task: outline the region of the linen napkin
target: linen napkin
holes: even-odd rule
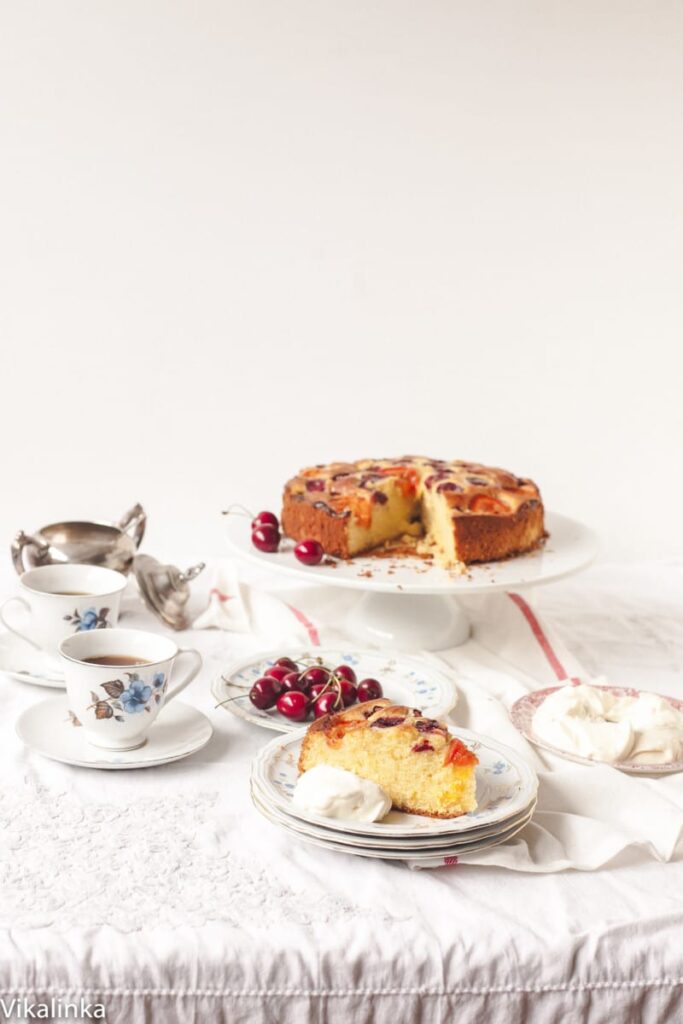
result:
[[[224,557],[216,562],[206,591],[197,590],[197,602],[205,606],[190,628],[205,631],[200,644],[206,662],[225,669],[227,660],[236,660],[271,650],[313,646],[319,643],[319,636],[314,624],[285,590],[282,596],[258,585],[259,576],[253,574],[247,583],[232,561]]]
[[[236,568],[230,560],[222,559],[216,563],[212,576],[207,605],[202,613],[192,623],[193,629],[221,629],[233,632],[246,633],[251,629],[250,619]]]

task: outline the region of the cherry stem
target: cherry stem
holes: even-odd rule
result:
[[[336,697],[334,705],[335,709],[339,708],[343,704],[343,700],[341,690],[341,681],[345,678],[337,674],[334,670],[327,668],[322,660],[319,656],[305,655],[298,659],[298,662],[309,667],[318,665],[328,673],[328,679],[324,687],[320,692],[317,699],[327,692],[329,692],[331,687],[334,686],[336,690]]]
[[[326,669],[329,675],[329,677],[323,688],[316,699],[318,699],[325,693],[330,691],[330,687],[334,686],[336,690],[334,708],[337,709],[343,702],[341,690],[341,681],[343,677],[340,676],[332,670]],[[318,660],[322,666],[322,659],[318,659]]]
[[[232,697],[226,699],[218,703],[214,707],[214,709],[232,701],[246,697],[248,697],[248,692],[243,694],[239,694]]]
[[[243,505],[238,503],[234,503],[221,513],[224,515],[236,514],[245,516],[253,520],[255,518],[254,514]]]

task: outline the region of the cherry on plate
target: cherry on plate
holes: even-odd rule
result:
[[[264,670],[264,675],[274,678],[281,682],[284,680],[285,676],[289,674],[292,671],[288,667],[279,665],[275,665],[271,666]]]
[[[320,666],[311,666],[302,674],[307,686],[317,683],[326,683],[329,679],[330,674],[328,670]]]
[[[285,717],[296,722],[301,722],[305,720],[308,714],[309,708],[309,703],[305,694],[299,691],[292,690],[283,693],[278,697],[276,706],[278,711]]]
[[[316,699],[313,705],[314,716],[316,719],[322,717],[335,711],[338,698],[334,692],[328,691]]]
[[[268,710],[274,706],[281,692],[282,688],[281,684],[278,680],[271,677],[260,677],[252,686],[249,692],[249,697],[253,705],[260,710]]]
[[[251,538],[253,546],[262,552],[271,553],[277,551],[280,543],[280,534],[277,528],[269,524],[265,524],[252,530]]]
[[[305,565],[312,566],[319,564],[324,555],[324,549],[320,543],[311,539],[300,542],[295,548],[294,553],[297,559]]]
[[[282,680],[282,686],[283,690],[288,691],[294,690],[303,692],[306,691],[306,684],[299,672],[288,672]]]
[[[342,679],[339,683],[339,688],[344,707],[349,706],[356,702],[357,698],[357,690],[355,686],[346,679]]]
[[[261,511],[256,515],[251,524],[253,530],[259,527],[268,525],[279,531],[279,521],[276,515],[269,511]]]
[[[375,678],[368,678],[363,680],[358,684],[357,691],[357,697],[358,701],[362,702],[379,699],[383,696],[383,691],[380,683]]]
[[[342,679],[346,680],[350,683],[355,685],[357,681],[356,675],[353,669],[348,664],[341,664],[334,669],[334,674]]]
[[[306,691],[313,702],[318,699],[322,692],[336,692],[329,687],[328,683],[318,682],[319,683],[314,683],[308,686]]]
[[[287,656],[276,658],[275,665],[279,666],[283,666],[287,668],[291,671],[299,671],[299,667],[295,661]]]

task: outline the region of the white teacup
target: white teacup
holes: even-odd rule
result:
[[[0,619],[6,628],[35,647],[53,653],[63,639],[75,633],[103,630],[115,626],[118,620],[121,597],[127,583],[125,576],[114,570],[97,566],[77,564],[39,566],[24,572],[19,579],[20,596],[10,597],[0,607]],[[22,617],[25,625],[21,630],[7,619],[5,608],[13,603],[23,606]]]
[[[197,650],[180,648],[169,638],[137,629],[113,629],[104,631],[80,632],[62,641],[59,650],[64,671],[71,719],[74,726],[82,726],[90,743],[98,747],[113,750],[130,750],[142,745],[150,728],[165,705],[187,687],[201,669],[203,659]],[[195,662],[185,676],[172,689],[168,688],[175,658],[189,656]],[[111,659],[108,664],[94,663],[86,659]],[[132,659],[124,664],[114,664],[116,659]]]

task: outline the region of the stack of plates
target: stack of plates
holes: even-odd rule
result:
[[[379,823],[366,823],[325,818],[304,812],[294,805],[292,797],[298,776],[297,761],[305,730],[275,739],[262,749],[251,764],[251,795],[256,808],[270,821],[303,841],[328,849],[367,857],[428,863],[443,858],[456,857],[502,843],[520,831],[530,820],[536,803],[537,779],[532,769],[514,751],[491,739],[462,729],[451,729],[452,734],[464,741],[478,755],[477,780],[477,811],[458,818],[438,819],[392,811]]]

